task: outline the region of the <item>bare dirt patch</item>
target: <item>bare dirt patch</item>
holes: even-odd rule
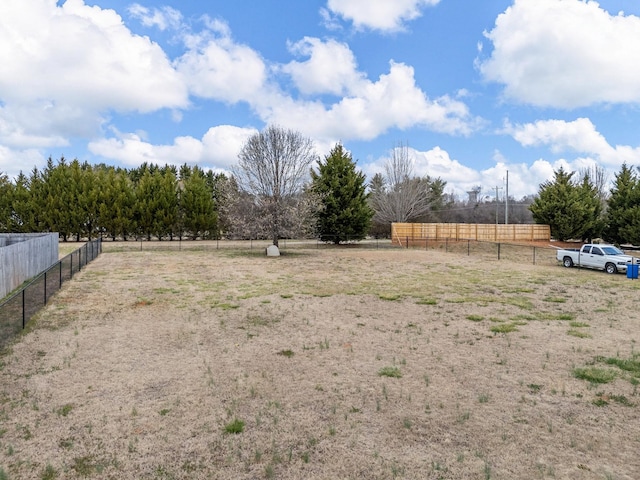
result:
[[[304,479],[357,478],[530,479],[534,478],[639,479],[640,407],[637,342],[640,338],[640,316],[637,312],[638,282],[597,272],[485,260],[432,251],[301,250],[276,259],[235,251],[121,252],[106,243],[104,253],[68,282],[34,321],[30,330],[0,358],[0,466],[10,479],[56,478],[135,479]]]

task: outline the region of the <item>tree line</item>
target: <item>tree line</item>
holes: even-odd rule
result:
[[[190,237],[210,238],[217,235],[219,222],[216,203],[220,195],[221,186],[226,179],[223,175],[206,172],[197,167],[184,166],[179,169],[172,166],[161,167],[145,163],[134,169],[122,169],[102,164],[94,166],[74,160],[68,163],[63,157],[55,163],[50,157],[44,170],[34,168],[28,176],[21,172],[12,182],[6,175],[0,175],[0,231],[17,233],[46,231],[57,232],[63,240],[103,237],[127,239],[136,237],[167,239]]]
[[[381,173],[376,174],[369,183],[347,150],[339,143],[322,160],[315,155],[312,140],[294,131],[271,126],[247,139],[229,176],[204,170],[196,166],[162,166],[146,163],[136,168],[128,169],[61,158],[56,162],[50,157],[42,170],[35,168],[27,175],[22,172],[13,180],[0,173],[0,232],[58,232],[63,241],[100,237],[126,240],[139,238],[166,240],[190,238],[272,239],[276,246],[279,238],[319,238],[323,241],[338,243],[362,239],[368,235],[379,237],[389,236],[391,222],[460,222],[489,223],[503,219],[503,207],[496,202],[462,201],[445,192],[446,184],[442,179],[415,175],[408,145],[398,144]],[[512,223],[531,222],[531,215],[527,208],[516,209],[519,203],[512,201]],[[526,199],[520,206],[526,207]]]
[[[540,185],[539,191],[530,208],[535,222],[550,224],[552,237],[562,241],[567,240],[591,240],[595,238],[601,238],[611,243],[640,245],[640,180],[637,169],[624,164],[616,175],[611,187],[607,190],[607,177],[604,171],[598,167],[578,172],[569,172],[562,168],[554,172],[554,178]]]

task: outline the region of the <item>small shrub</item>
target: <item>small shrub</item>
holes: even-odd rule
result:
[[[471,321],[478,322],[480,322],[485,319],[484,318],[482,315],[472,314],[466,316],[466,318]]]
[[[245,424],[245,422],[239,419],[235,418],[234,420],[226,425],[225,426],[225,432],[231,434],[238,434],[243,432]]]
[[[289,349],[285,350],[282,350],[277,353],[279,355],[284,356],[288,358],[292,357],[294,354],[295,353],[291,350]]]

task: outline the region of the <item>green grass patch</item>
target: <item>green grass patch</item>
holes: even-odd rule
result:
[[[97,466],[92,455],[85,456],[79,457],[74,458],[71,467],[78,475],[83,477],[87,477],[91,476],[95,471],[96,473]]]
[[[572,321],[571,323],[570,321],[570,326],[574,328],[585,328],[590,326],[589,324],[584,322]]]
[[[53,480],[59,477],[59,473],[52,465],[48,464],[47,464],[40,477],[41,480]]]
[[[66,404],[56,410],[56,413],[60,416],[65,417],[69,415],[73,408],[73,404]]]
[[[402,295],[396,294],[384,295],[386,294],[381,294],[379,295],[378,295],[381,300],[390,301],[397,301],[401,299],[402,299]]]
[[[237,304],[225,303],[214,303],[211,308],[219,308],[226,311],[227,310],[237,309],[241,306]]]
[[[394,366],[389,366],[381,368],[378,372],[378,376],[382,376],[394,378],[401,378],[402,374],[399,368]]]
[[[531,393],[533,394],[538,393],[540,392],[543,386],[538,384],[529,384],[528,387],[529,388]]]
[[[276,353],[279,355],[284,356],[288,358],[294,356],[294,352],[292,350],[288,349],[286,350],[282,350]]]
[[[534,289],[527,287],[516,287],[514,288],[509,288],[503,289],[504,294],[505,293],[510,293],[514,294],[519,293],[535,293],[535,289]]]
[[[574,377],[580,379],[588,381],[595,384],[603,384],[608,383],[614,380],[617,376],[616,372],[610,369],[606,369],[590,366],[588,367],[578,368],[574,368],[572,373]]]
[[[225,425],[224,429],[226,433],[231,434],[238,434],[243,432],[245,426],[245,422],[239,419],[235,418],[233,421]]]
[[[490,331],[494,333],[494,334],[501,333],[505,334],[517,331],[517,328],[515,324],[511,323],[504,323],[496,325],[495,325],[490,328]]]
[[[602,357],[597,357],[596,360],[600,362],[615,366],[622,370],[631,374],[635,377],[640,377],[640,362],[635,354],[634,357],[630,359],[624,359],[613,357],[606,358]]]
[[[612,401],[619,404],[630,407],[633,407],[634,405],[626,396],[622,395],[606,394],[603,392],[598,392],[592,403],[597,406],[606,406]]]
[[[474,322],[480,322],[484,320],[484,316],[476,314],[469,314],[471,315],[467,315],[466,319],[467,319]]]
[[[566,298],[562,297],[548,296],[544,298],[543,299],[544,302],[555,303],[566,303]]]
[[[416,301],[416,304],[421,305],[437,305],[437,300],[432,298],[423,298]]]
[[[579,338],[592,338],[592,335],[582,330],[575,329],[571,329],[567,331],[567,335],[573,336]]]
[[[472,302],[473,300],[468,298],[462,297],[456,297],[458,298],[454,298],[446,299],[445,301],[446,303],[457,304],[461,304],[469,302]]]

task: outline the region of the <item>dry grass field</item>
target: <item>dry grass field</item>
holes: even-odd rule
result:
[[[0,479],[484,479],[640,479],[640,331],[639,282],[598,272],[482,259],[432,251],[338,249],[295,251],[276,259],[239,251],[119,251],[117,245],[104,243],[104,253],[67,283],[30,325],[30,329],[0,356]]]

